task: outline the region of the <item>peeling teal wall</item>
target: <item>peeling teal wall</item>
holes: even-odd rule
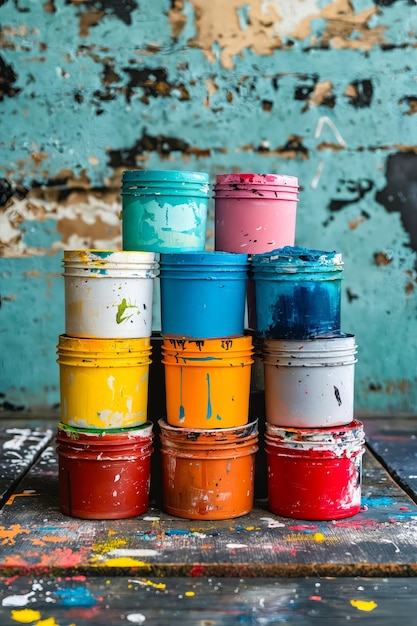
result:
[[[216,173],[228,171],[276,172],[298,176],[301,187],[297,218],[297,244],[342,252],[345,263],[342,308],[342,330],[356,334],[359,347],[355,403],[358,412],[416,412],[417,406],[417,312],[416,305],[417,191],[417,9],[413,0],[345,1],[294,0],[289,14],[284,0],[258,1],[151,0],[108,1],[56,0],[42,2],[3,0],[0,4],[1,37],[0,42],[0,236],[2,257],[0,261],[0,400],[4,408],[51,407],[60,401],[55,345],[64,327],[62,249],[76,247],[120,247],[120,172],[134,167],[209,171],[213,183]],[[207,243],[212,244],[212,218]]]

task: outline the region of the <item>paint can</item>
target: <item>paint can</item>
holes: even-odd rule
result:
[[[339,337],[321,338],[310,340],[280,340],[264,339],[263,354],[265,392],[265,409],[267,421],[280,426],[307,428],[319,428],[339,426],[352,422],[354,415],[354,372],[357,349],[354,335],[340,335]]]
[[[180,518],[214,520],[235,518],[249,513],[253,505],[255,454],[258,449],[258,435],[257,422],[236,428],[209,430],[170,427],[164,420],[160,420],[161,435],[163,507],[166,512]]]
[[[65,334],[74,337],[105,338],[136,338],[149,337],[152,332],[152,308],[154,279],[157,274],[158,265],[154,252],[129,251],[80,250],[64,251],[65,311]]]
[[[364,437],[363,424],[355,420],[348,425],[341,427],[322,429],[297,429],[281,428],[266,422],[265,445],[267,465],[268,506],[273,513],[287,517],[306,520],[330,520],[352,516],[359,512],[361,501],[362,457],[364,450]]]
[[[262,253],[289,245],[294,245],[296,218],[296,210],[298,199],[298,181],[297,177],[272,174],[239,173],[217,174],[214,190],[215,210],[215,250],[252,254]]]
[[[224,252],[207,251],[205,252],[194,252],[161,254],[160,263],[161,311],[161,334],[187,338],[218,338],[244,335],[246,290],[249,263],[247,254],[236,254]]]
[[[79,428],[102,429],[127,428],[140,425],[147,422],[148,379],[151,349],[150,338],[130,339],[97,339],[77,338],[60,335],[57,349],[60,374],[61,423]]]
[[[255,287],[255,331],[260,336],[276,339],[305,339],[330,336],[340,334],[341,303],[341,285],[343,266],[341,253],[314,250],[298,247],[285,247],[266,254],[253,255],[251,269]]]
[[[129,170],[122,173],[122,238],[124,250],[140,250],[160,252],[195,250],[205,250],[207,214],[209,195],[209,174],[200,172],[164,171],[154,170]]]
[[[137,516],[147,511],[149,500],[150,476],[150,466],[153,436],[152,432],[153,424],[149,422],[141,427],[132,429],[122,429],[114,431],[94,431],[71,428],[63,424],[59,424],[56,438],[59,467],[59,508],[61,512],[72,517],[87,519],[119,519]]]
[[[165,374],[165,380],[167,419],[168,424],[186,428],[211,429],[221,429],[243,425],[248,423],[251,369],[253,349],[251,336],[221,339],[186,340],[164,337],[162,351]]]

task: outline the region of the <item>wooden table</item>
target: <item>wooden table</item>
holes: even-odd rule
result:
[[[264,458],[259,458],[255,507],[249,516],[218,522],[181,520],[160,512],[159,505],[157,452],[153,465],[154,484],[149,512],[137,518],[117,521],[86,521],[66,517],[58,512],[57,461],[54,442],[57,420],[3,415],[0,437],[0,544],[1,626],[28,624],[35,626],[83,626],[88,625],[125,626],[129,624],[222,626],[232,624],[299,624],[303,626],[352,622],[388,626],[400,621],[408,626],[417,623],[417,431],[417,418],[368,418],[364,420],[368,448],[365,454],[361,513],[341,521],[309,522],[279,517],[268,511],[265,493]]]

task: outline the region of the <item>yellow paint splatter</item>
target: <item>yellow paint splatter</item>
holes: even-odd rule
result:
[[[185,596],[190,597],[195,596],[195,592],[191,591],[187,591],[186,593],[185,591]]]
[[[359,610],[368,612],[373,610],[377,607],[377,603],[373,601],[368,601],[358,600],[352,599],[351,601],[350,599],[350,604]]]
[[[30,609],[20,609],[11,611],[11,616],[13,620],[19,623],[29,624],[41,618],[41,612]]]
[[[335,537],[327,537],[321,533],[316,533],[312,534],[306,533],[290,533],[284,537],[286,542],[319,542],[326,541],[326,543],[337,543],[338,539]]]
[[[99,566],[106,567],[149,567],[149,565],[142,561],[137,560],[130,557],[119,557],[115,558],[111,558],[104,561]]]
[[[164,583],[155,583],[149,580],[148,580],[144,583],[146,586],[150,586],[157,589],[166,589],[166,584]]]
[[[93,545],[93,551],[97,553],[104,554],[126,545],[127,541],[128,540],[124,539],[115,537],[113,538],[109,538],[98,543]]]

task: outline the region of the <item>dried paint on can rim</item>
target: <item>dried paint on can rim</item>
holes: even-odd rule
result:
[[[286,517],[309,520],[328,520],[349,517],[359,512],[361,500],[362,462],[365,441],[363,425],[360,421],[354,420],[344,427],[321,429],[292,429],[266,424],[265,445],[268,473],[268,506],[272,512]]]

